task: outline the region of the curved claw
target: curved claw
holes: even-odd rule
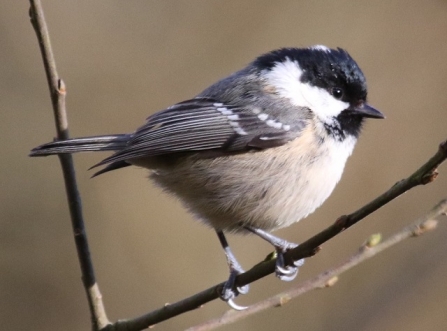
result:
[[[283,281],[291,281],[295,279],[298,273],[298,267],[302,266],[304,263],[304,259],[299,260],[294,262],[292,266],[284,266],[284,252],[282,251],[277,251],[276,270],[276,276]],[[289,244],[290,247],[297,247],[297,245],[293,244]]]
[[[221,292],[220,297],[223,301],[230,302],[228,301],[232,300],[240,294],[244,295],[248,293],[249,291],[249,286],[248,284],[243,286],[237,287],[235,287],[236,290],[233,289],[235,285],[235,281],[236,277],[240,274],[240,271],[233,270],[230,273],[229,279],[227,281],[224,285]],[[231,308],[234,304],[234,306],[238,306],[234,302],[230,303],[229,304]]]
[[[222,291],[219,296],[221,300],[227,302],[235,298],[236,296],[235,292],[233,290],[224,288],[223,287]]]
[[[276,268],[276,273],[280,275],[288,276],[297,273],[297,268],[293,267],[284,267],[277,265]]]
[[[246,309],[250,307],[246,306],[240,306],[236,304],[233,300],[234,299],[230,299],[226,301],[229,306],[233,309],[237,311],[241,311]]]
[[[220,297],[223,301],[227,302],[237,297],[239,294],[244,295],[248,293],[249,291],[249,287],[250,286],[246,285],[241,287],[236,287],[237,293],[235,293],[235,291],[230,288],[224,287],[220,296]]]
[[[249,292],[249,287],[250,289],[249,285],[244,285],[246,286],[236,287],[236,288],[239,294],[245,295],[246,294]]]
[[[284,274],[277,271],[276,274],[276,275],[280,280],[285,281],[291,281],[295,279],[298,273],[298,269],[296,268],[291,268],[288,270],[289,274]]]
[[[248,293],[249,287],[250,286],[246,285],[241,287],[236,287],[238,293],[237,294],[230,288],[223,288],[220,298],[224,301],[233,309],[237,311],[241,311],[246,309],[249,307],[247,306],[241,306],[235,303],[234,300],[238,294],[244,294]]]
[[[294,260],[293,265],[298,268],[299,267],[303,266],[305,261],[304,259],[299,259],[301,260],[295,261]]]

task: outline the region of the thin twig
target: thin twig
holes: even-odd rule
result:
[[[415,186],[428,184],[436,178],[437,174],[437,168],[447,157],[447,140],[440,144],[439,148],[436,154],[432,157],[421,167],[406,179],[400,181],[383,194],[378,197],[363,207],[351,214],[342,216],[337,219],[334,224],[287,253],[285,257],[288,264],[292,261],[311,256],[317,252],[320,245],[332,238],[344,230],[350,227],[389,202]],[[142,330],[163,321],[199,307],[210,301],[217,299],[224,283],[220,283],[188,298],[182,300],[175,303],[166,305],[159,309],[133,319],[118,321],[112,325],[107,326],[104,330],[111,331],[119,331],[124,330],[129,331],[138,330]],[[275,268],[275,260],[267,260],[256,265],[251,269],[237,277],[236,286],[242,286],[253,282],[274,272]]]
[[[206,331],[215,329],[221,326],[230,324],[242,319],[270,308],[282,306],[287,303],[292,299],[312,290],[333,285],[337,279],[337,276],[383,251],[409,238],[420,235],[436,228],[437,222],[433,219],[447,212],[447,199],[438,203],[432,210],[422,217],[418,219],[415,223],[402,229],[381,243],[374,242],[372,245],[370,241],[361,247],[359,251],[355,254],[331,269],[324,272],[304,282],[293,287],[282,293],[276,295],[250,306],[248,309],[238,312],[232,311],[228,311],[220,317],[215,319],[210,320],[190,328],[185,331]]]
[[[90,308],[94,330],[141,330],[155,324],[190,310],[196,309],[202,305],[217,298],[224,283],[219,284],[188,298],[131,320],[118,321],[112,325],[107,318],[99,289],[96,283],[82,215],[81,202],[76,183],[72,158],[70,154],[59,155],[63,172],[70,211],[75,241],[78,253],[78,257],[81,267],[83,283],[86,290]],[[438,153],[412,175],[406,179],[399,182],[389,190],[364,207],[349,215],[342,216],[331,226],[294,249],[288,252],[285,256],[287,263],[313,255],[317,251],[319,246],[325,242],[413,187],[431,182],[437,176],[436,169],[447,157],[447,141],[440,145]],[[68,125],[65,107],[65,85],[58,75],[40,0],[30,0],[31,5],[30,12],[31,21],[36,32],[43,59],[52,101],[57,132],[57,140],[68,139]],[[273,259],[259,264],[237,278],[236,285],[243,286],[268,275],[274,272],[275,264]]]
[[[72,158],[70,154],[59,155],[64,178],[67,198],[69,206],[74,237],[81,269],[83,283],[87,294],[91,315],[93,330],[98,330],[103,328],[110,323],[107,318],[101,294],[95,279],[94,270],[92,262],[83,219],[81,200],[77,186]],[[57,73],[56,64],[51,46],[49,34],[42,7],[40,0],[30,0],[30,9],[29,13],[31,22],[36,33],[44,65],[52,102],[58,140],[63,140],[69,137],[67,116],[65,104],[66,88],[64,83]]]

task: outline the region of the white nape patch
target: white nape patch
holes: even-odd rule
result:
[[[258,118],[262,121],[268,120],[267,119],[269,115],[265,113],[260,113],[258,116]]]
[[[267,80],[267,84],[271,85],[275,88],[279,95],[290,100],[295,106],[308,108],[313,112],[324,122],[329,123],[333,123],[333,118],[340,114],[343,110],[349,108],[349,103],[335,99],[329,92],[322,88],[316,87],[300,81],[303,71],[297,62],[287,58],[284,62],[277,63],[273,68],[264,71],[263,73]]]
[[[308,48],[311,49],[318,50],[322,51],[329,52],[331,51],[331,49],[324,45],[315,45]]]

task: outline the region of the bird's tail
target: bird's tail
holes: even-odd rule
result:
[[[114,135],[94,136],[90,137],[76,138],[66,140],[56,141],[44,144],[33,149],[31,151],[29,155],[33,157],[36,156],[46,156],[56,154],[67,154],[80,152],[103,151],[118,151],[125,147],[131,135],[129,134],[116,134]]]

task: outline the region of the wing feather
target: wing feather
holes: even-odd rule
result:
[[[125,147],[111,156],[98,163],[95,167],[104,164],[129,160],[137,158],[155,156],[183,152],[190,152],[208,150],[218,150],[222,153],[247,150],[255,148],[260,149],[268,148],[284,144],[298,136],[299,132],[295,130],[289,130],[288,125],[283,125],[275,120],[276,126],[271,123],[272,118],[268,121],[258,115],[260,111],[254,111],[248,107],[243,107],[225,104],[209,98],[195,98],[174,105],[147,118],[147,122],[133,133]]]

